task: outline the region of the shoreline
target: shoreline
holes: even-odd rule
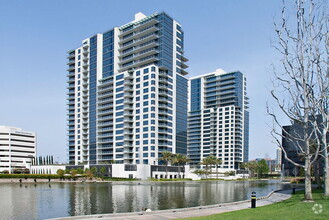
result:
[[[189,180],[169,181],[162,181],[142,180],[129,180],[131,181],[120,180],[114,181],[116,180],[102,180],[104,181],[98,180],[74,180],[76,181],[70,180],[65,180],[65,181],[58,179],[53,179],[49,180],[45,178],[36,178],[36,182],[34,182],[34,178],[26,178],[28,179],[21,178],[0,178],[0,184],[9,183],[17,184],[30,183],[36,183],[34,184],[41,183],[106,183],[113,182],[120,183],[118,182],[126,183],[130,182],[141,183],[169,183],[190,182],[206,182],[227,181],[255,181],[262,180],[260,181],[269,180],[280,180],[278,179],[248,179],[228,180],[221,179],[211,180],[213,179],[205,180]],[[282,181],[282,183],[287,184],[290,182],[286,182]],[[18,181],[21,179],[22,181],[23,182]]]

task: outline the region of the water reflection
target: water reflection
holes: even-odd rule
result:
[[[280,181],[229,181],[187,182],[165,183],[139,182],[113,183],[69,183],[5,184],[0,184],[0,194],[2,198],[0,202],[0,207],[1,219],[34,219],[40,219],[69,216],[108,213],[127,212],[140,211],[144,208],[149,208],[155,210],[189,207],[236,201],[249,199],[252,191],[256,191],[258,197],[266,195],[271,191],[282,187]]]

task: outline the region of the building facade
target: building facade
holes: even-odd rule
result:
[[[248,161],[249,147],[249,123],[248,100],[246,89],[246,79],[241,72],[235,72],[227,73],[218,68],[215,72],[191,78],[189,81],[188,130],[188,155],[191,160],[191,164],[197,165],[207,156],[213,155],[222,160],[221,170],[234,170],[239,169],[239,164]]]
[[[4,126],[0,126],[0,172],[8,171],[9,173],[13,173],[15,169],[22,169],[29,168],[31,164],[33,159],[36,155],[36,136],[35,132],[25,131],[20,128]]]
[[[290,162],[287,158],[288,158],[298,164],[305,165],[304,155],[302,151],[304,147],[304,143],[301,137],[304,137],[306,133],[311,134],[311,127],[305,130],[302,126],[297,123],[293,123],[292,125],[282,126],[282,140],[281,145],[282,143],[281,162],[281,171],[284,176],[304,176],[304,170]],[[323,175],[324,160],[320,154],[316,161],[312,165],[315,171],[319,171],[319,175]],[[315,135],[313,135],[311,139],[315,140]],[[322,135],[320,133],[319,137]],[[319,120],[319,124],[321,123]],[[329,140],[328,138],[327,136],[327,140]]]
[[[70,164],[97,164],[108,163],[112,160],[122,164],[157,164],[162,151],[187,154],[187,92],[188,82],[185,62],[188,61],[184,54],[184,33],[179,23],[164,13],[157,13],[147,16],[141,13],[136,13],[134,21],[120,27],[116,27],[104,33],[95,35],[82,41],[82,46],[68,52],[68,104],[68,156]]]

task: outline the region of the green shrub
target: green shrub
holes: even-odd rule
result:
[[[115,177],[105,177],[102,179],[109,181],[138,181],[141,179],[133,178],[134,179],[129,178]]]
[[[181,179],[183,178],[171,179],[159,178],[161,179],[150,178],[151,181],[160,181],[158,182],[165,181],[191,181],[193,180],[189,178]]]
[[[55,174],[0,174],[0,178],[31,178],[46,179],[50,178],[51,179],[58,179],[59,177],[59,175]]]
[[[73,177],[71,176],[65,176],[61,177],[60,175],[54,174],[0,174],[0,178],[26,178],[35,179],[33,178],[40,179],[57,179],[61,178],[66,179],[70,179]],[[83,177],[86,175],[78,175],[80,176],[75,176],[78,177]]]
[[[235,172],[233,171],[228,171],[224,173],[226,177],[227,176],[234,176],[235,174]]]

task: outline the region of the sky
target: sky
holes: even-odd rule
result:
[[[212,72],[219,68],[228,72],[238,70],[245,74],[247,81],[247,90],[250,101],[250,159],[267,156],[276,158],[276,147],[269,133],[270,129],[271,119],[266,113],[266,103],[271,101],[270,91],[271,87],[272,65],[278,65],[279,57],[271,43],[276,40],[273,23],[280,17],[281,1],[265,0],[207,0],[201,1],[183,0],[177,1],[165,0],[130,0],[106,0],[89,1],[81,0],[58,0],[54,1],[46,0],[36,1],[0,0],[0,125],[20,127],[24,130],[37,132],[38,155],[54,155],[54,159],[63,163],[67,160],[66,131],[66,88],[67,50],[78,48],[83,40],[97,33],[102,33],[116,26],[120,26],[134,20],[135,13],[141,12],[147,15],[163,11],[167,13],[182,25],[185,36],[184,46],[186,55],[189,59],[189,77]]]

